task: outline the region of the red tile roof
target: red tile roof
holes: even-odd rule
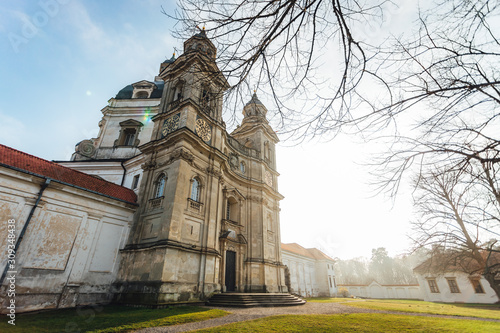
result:
[[[289,244],[282,243],[281,246],[282,250],[288,251],[297,254],[315,259],[321,260],[325,260],[335,261],[321,251],[315,248],[311,248],[307,249],[296,243],[287,243]]]
[[[137,203],[137,196],[132,190],[81,172],[57,164],[0,144],[0,165],[51,179],[58,182],[77,187],[93,192],[131,203]]]

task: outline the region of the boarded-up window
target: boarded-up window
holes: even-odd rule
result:
[[[112,272],[115,261],[119,248],[120,241],[122,236],[123,227],[119,225],[108,223],[103,223],[99,234],[91,264],[90,271],[99,272]]]

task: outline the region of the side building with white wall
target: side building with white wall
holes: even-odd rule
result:
[[[376,281],[373,281],[368,284],[338,284],[339,289],[346,289],[348,294],[356,297],[365,298],[388,299],[417,299],[421,300],[422,296],[419,284],[381,284]]]
[[[487,280],[479,272],[482,270],[473,262],[466,260],[452,264],[442,265],[443,260],[437,256],[430,258],[418,266],[414,268],[414,273],[421,287],[423,299],[426,301],[438,302],[461,303],[497,303],[499,299]],[[493,255],[492,260],[498,260],[500,256]],[[463,272],[464,268],[469,268],[470,273]]]
[[[334,260],[316,248],[305,248],[296,243],[282,244],[281,247],[283,264],[287,266],[286,275],[289,286],[290,292],[305,297],[329,297],[336,296],[337,292],[334,269]]]
[[[5,251],[0,266],[4,281],[0,294],[6,296],[12,277],[15,281],[15,301],[17,313],[42,309],[66,308],[89,304],[109,303],[113,296],[110,284],[116,280],[120,262],[119,251],[125,246],[136,209],[136,194],[131,190],[96,177],[79,172],[5,146],[0,144],[0,222],[0,233],[5,236],[11,233],[16,237],[0,237],[0,249],[4,250],[16,248],[15,257],[9,259]],[[2,297],[1,304],[4,312],[11,300],[7,297]]]

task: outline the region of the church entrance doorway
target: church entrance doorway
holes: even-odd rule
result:
[[[236,252],[232,251],[226,251],[226,260],[225,281],[226,291],[229,292],[235,291],[236,273]]]

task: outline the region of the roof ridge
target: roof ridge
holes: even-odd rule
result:
[[[137,202],[137,196],[131,189],[106,180],[59,164],[39,157],[2,144],[0,144],[0,157],[4,157],[5,161],[0,159],[1,164],[20,171],[30,173],[38,176],[52,179],[55,181],[64,183],[68,185],[73,186],[113,198],[132,203]]]
[[[68,169],[73,171],[71,172],[75,172],[83,175],[92,177],[116,186],[121,186],[119,187],[127,188],[125,187],[106,180],[102,178],[98,178],[93,175],[88,174],[78,170],[63,166],[55,162],[48,160],[42,158],[22,151],[16,149],[2,144],[0,144],[0,146],[2,146],[9,149],[20,153],[36,159],[41,161],[50,163],[50,164],[59,168]]]

